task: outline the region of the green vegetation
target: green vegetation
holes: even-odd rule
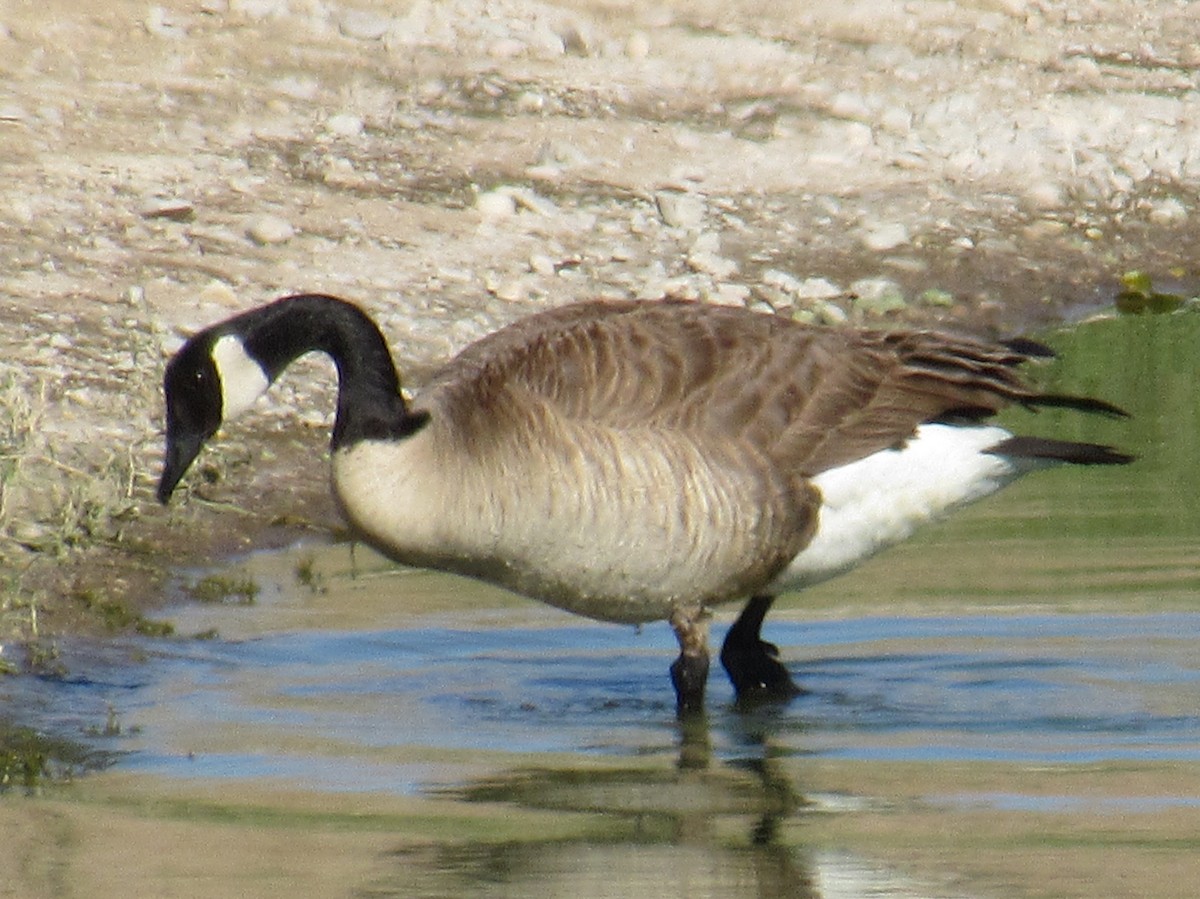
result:
[[[80,771],[100,767],[105,763],[105,757],[69,740],[43,735],[29,728],[0,721],[0,793],[8,789],[19,788],[34,790],[51,782],[69,779]]]
[[[1190,297],[1183,293],[1155,289],[1152,277],[1147,273],[1137,270],[1132,270],[1121,276],[1123,288],[1114,299],[1117,310],[1124,314],[1158,314],[1174,312],[1200,299],[1196,297]]]
[[[156,637],[169,636],[174,632],[173,626],[168,622],[155,621],[147,618],[120,600],[105,597],[94,589],[80,589],[73,594],[76,601],[100,620],[108,631],[115,632],[130,628],[143,635]]]
[[[325,576],[315,569],[315,558],[311,555],[306,555],[297,562],[295,573],[297,582],[308,589],[314,594],[323,594],[329,592]]]
[[[247,577],[226,576],[213,574],[203,577],[184,588],[188,595],[202,603],[221,603],[246,606],[254,604],[261,589],[255,581]]]

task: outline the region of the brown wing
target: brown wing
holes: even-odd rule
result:
[[[534,401],[549,405],[557,415],[618,429],[658,428],[693,433],[701,443],[706,435],[775,459],[787,471],[810,476],[905,441],[922,422],[955,417],[979,419],[1011,403],[1073,405],[1097,411],[1117,411],[1096,401],[1041,395],[1023,383],[1014,368],[1044,350],[1033,343],[998,344],[928,331],[879,332],[806,326],[784,318],[740,309],[683,302],[598,302],[571,305],[527,318],[472,345],[433,378],[430,387],[453,396],[446,408],[471,419],[472,430],[486,429],[488,420]]]

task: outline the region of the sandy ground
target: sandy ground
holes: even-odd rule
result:
[[[533,309],[590,296],[687,297],[836,322],[941,322],[968,329],[1014,331],[1079,316],[1106,304],[1121,272],[1138,267],[1162,277],[1193,277],[1200,142],[1200,19],[1185,0],[945,0],[941,2],[636,2],[632,0],[395,2],[376,0],[163,0],[3,0],[0,20],[0,642],[98,625],[129,626],[160,597],[163,572],[315,526],[336,527],[319,462],[333,406],[328,366],[308,363],[206,457],[189,500],[165,512],[151,498],[161,437],[159,386],[163,357],[193,328],[283,293],[318,289],[358,300],[378,316],[411,383],[470,339]]]

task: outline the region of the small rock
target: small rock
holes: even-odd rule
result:
[[[234,309],[240,304],[237,295],[229,285],[219,280],[213,279],[199,292],[199,298],[202,304],[212,304]]]
[[[362,133],[364,129],[364,122],[360,117],[347,113],[340,113],[330,117],[324,122],[325,131],[340,137],[354,137]]]
[[[270,18],[281,18],[287,16],[290,10],[289,0],[230,0],[229,7],[231,12],[245,16],[250,19],[259,20]]]
[[[651,48],[650,40],[647,34],[643,31],[636,31],[627,40],[624,47],[625,55],[632,60],[644,60],[649,56]]]
[[[526,300],[532,295],[532,286],[526,279],[518,277],[514,278],[503,278],[494,274],[488,274],[483,281],[486,290],[500,299],[512,302]]]
[[[872,252],[886,252],[908,243],[910,236],[906,226],[900,223],[876,223],[863,229],[860,238],[863,245]]]
[[[686,262],[694,271],[710,275],[718,279],[728,278],[738,271],[738,265],[735,261],[719,256],[721,245],[720,235],[714,231],[705,231],[698,236],[689,251]]]
[[[493,41],[487,48],[487,56],[499,60],[514,59],[522,55],[527,50],[527,44],[514,37],[506,36]]]
[[[589,35],[576,23],[568,23],[560,29],[557,36],[561,44],[563,52],[582,57],[592,55],[592,48],[593,42]]]
[[[1039,210],[1050,210],[1062,208],[1065,204],[1065,198],[1061,185],[1047,181],[1036,181],[1026,187],[1023,193],[1023,198],[1029,206]]]
[[[818,277],[804,279],[795,292],[797,298],[807,300],[824,300],[842,295],[842,289],[827,279]]]
[[[912,129],[913,117],[911,112],[899,106],[890,106],[883,110],[879,117],[879,125],[885,130],[898,135],[908,135]]]
[[[829,110],[830,114],[836,117],[856,121],[868,121],[871,116],[871,111],[865,100],[859,95],[848,92],[841,92],[834,97],[830,103]]]
[[[953,307],[955,300],[953,294],[945,290],[935,288],[931,288],[924,291],[919,295],[918,300],[922,305],[943,308]]]
[[[140,213],[143,218],[152,219],[163,218],[179,222],[188,222],[193,220],[195,216],[195,210],[192,204],[185,200],[174,198],[156,198],[145,205]]]
[[[344,36],[360,40],[380,40],[387,34],[392,24],[392,18],[369,11],[348,9],[342,12],[338,18],[338,24],[339,30]]]
[[[666,279],[662,285],[664,296],[671,299],[694,301],[700,299],[700,288],[693,277],[680,276]]]
[[[789,273],[773,269],[767,269],[760,277],[761,283],[769,288],[773,288],[788,294],[797,295],[802,287],[800,280]]]
[[[900,287],[893,281],[883,278],[869,278],[856,281],[850,285],[850,291],[855,295],[854,310],[869,314],[880,315],[905,309],[907,305]]]
[[[516,202],[509,192],[501,190],[494,190],[477,195],[475,206],[484,221],[496,221],[511,217],[516,214],[517,206]]]
[[[659,191],[655,196],[656,205],[664,223],[670,227],[696,231],[702,226],[707,210],[704,198],[695,194],[680,193],[673,191]]]
[[[516,206],[536,214],[549,217],[557,213],[557,206],[550,200],[538,194],[533,189],[522,187],[507,187],[500,189],[510,195]]]
[[[722,305],[731,306],[746,306],[751,298],[751,291],[747,286],[740,284],[724,283],[716,286],[714,290],[706,294],[706,298],[711,302]]]
[[[538,149],[535,165],[540,167],[569,168],[581,166],[588,164],[590,160],[586,153],[573,144],[560,140],[551,140],[541,145]]]
[[[991,236],[980,239],[976,244],[975,249],[980,253],[986,255],[1015,255],[1019,253],[1019,248],[1015,240],[1007,236]]]
[[[176,40],[187,37],[187,28],[175,19],[174,15],[160,6],[151,6],[142,24],[150,34],[163,39]]]
[[[1158,225],[1177,225],[1186,221],[1188,217],[1187,207],[1177,198],[1168,198],[1154,201],[1147,216],[1151,222]]]
[[[833,303],[822,299],[812,304],[811,309],[815,323],[833,326],[847,324],[849,317],[845,310]]]
[[[273,214],[264,214],[253,219],[247,226],[246,233],[253,242],[261,246],[284,244],[295,236],[295,228],[287,220]]]
[[[320,82],[314,77],[296,75],[279,78],[271,83],[272,89],[281,94],[295,100],[306,101],[312,101],[317,95],[320,89]]]
[[[1035,242],[1056,238],[1064,234],[1068,229],[1067,223],[1051,219],[1039,219],[1024,226],[1021,233],[1025,239]]]
[[[522,114],[536,114],[544,111],[547,104],[547,98],[545,94],[538,91],[526,90],[521,93],[516,99],[515,104],[517,111]]]
[[[17,224],[27,227],[33,224],[38,216],[33,204],[25,197],[15,196],[9,199],[7,209],[9,218]]]
[[[365,186],[370,179],[356,170],[351,160],[343,157],[335,157],[328,160],[322,173],[322,181],[331,187],[353,188]]]
[[[710,275],[718,279],[725,279],[737,273],[738,265],[735,261],[704,250],[692,250],[687,257],[687,263],[690,268],[697,272]]]
[[[546,277],[555,275],[557,267],[552,257],[543,253],[535,253],[530,256],[529,262],[530,270],[536,274]]]

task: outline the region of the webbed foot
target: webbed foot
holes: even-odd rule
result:
[[[778,659],[779,651],[777,646],[761,639],[761,628],[764,618],[774,601],[774,596],[757,596],[750,599],[743,611],[728,632],[720,654],[721,661],[734,687],[738,704],[788,700],[805,692],[792,679],[787,669]]]

